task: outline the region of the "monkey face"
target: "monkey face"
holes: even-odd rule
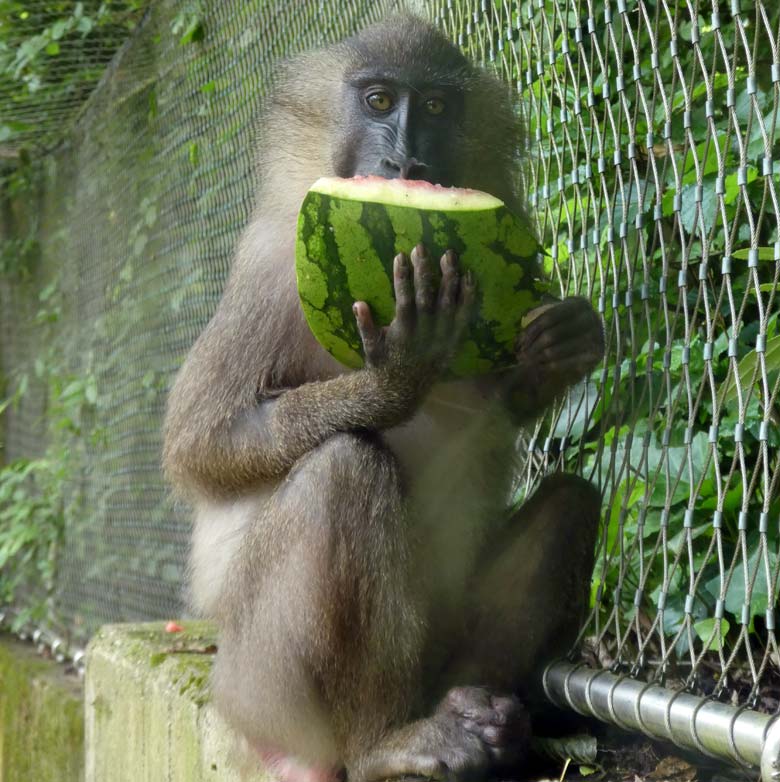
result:
[[[388,178],[422,179],[435,184],[471,188],[490,192],[515,209],[523,206],[517,175],[523,142],[522,126],[508,87],[471,62],[435,28],[409,15],[394,16],[361,32],[331,51],[334,63],[343,64],[339,79],[324,86],[328,71],[320,64],[323,87],[319,91],[330,99],[321,103],[327,135],[330,173],[340,176],[376,175]],[[318,64],[314,60],[306,74],[310,82]],[[312,89],[299,93],[309,106]],[[307,115],[303,105],[296,112],[296,118]]]
[[[376,175],[386,178],[418,179],[447,186],[459,185],[455,163],[458,159],[457,141],[463,113],[463,96],[455,86],[433,83],[415,83],[399,71],[375,68],[362,70],[351,75],[343,85],[342,98],[344,110],[343,141],[336,150],[334,165],[338,176]]]

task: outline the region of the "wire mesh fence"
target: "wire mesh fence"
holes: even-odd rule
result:
[[[775,3],[624,2],[538,2],[523,3],[437,3],[438,20],[474,57],[496,67],[522,94],[536,153],[529,171],[529,187],[553,273],[563,293],[585,293],[606,317],[608,353],[603,370],[569,399],[551,428],[540,426],[530,446],[529,481],[540,464],[577,466],[604,490],[604,522],[600,562],[594,575],[592,613],[583,632],[585,658],[594,665],[650,683],[632,693],[628,720],[619,717],[613,700],[622,680],[617,676],[599,712],[591,676],[573,697],[571,679],[557,679],[557,699],[610,720],[647,730],[639,701],[653,683],[742,707],[776,713],[780,700],[775,610],[778,580],[778,390],[780,363],[776,292],[780,257],[778,226],[778,127],[780,11]],[[710,745],[696,733],[696,709],[684,716],[694,727],[685,743],[745,762],[735,729],[737,712],[728,712],[726,731]],[[658,706],[656,735],[673,736],[671,700]]]
[[[525,183],[560,294],[588,295],[605,317],[607,344],[605,364],[529,435],[523,478],[528,489],[545,471],[562,466],[585,474],[603,489],[604,520],[589,617],[581,635],[577,660],[671,690],[770,714],[780,707],[775,607],[780,573],[778,475],[780,357],[777,286],[780,269],[778,108],[780,104],[780,7],[771,2],[664,0],[433,0],[423,8],[466,52],[518,88],[532,143]],[[18,195],[4,217],[3,233],[16,236],[35,210],[40,253],[25,275],[1,279],[2,366],[12,388],[28,385],[4,415],[5,461],[42,454],[62,439],[50,424],[65,417],[80,435],[70,438],[63,546],[52,579],[59,631],[82,643],[99,623],[177,614],[188,531],[186,516],[170,503],[159,475],[160,424],[166,391],[179,362],[217,304],[235,239],[251,207],[253,115],[280,57],[350,32],[395,5],[390,2],[205,2],[199,5],[203,39],[183,45],[172,31],[186,3],[158,2],[112,64],[56,155],[46,159],[43,191]],[[734,723],[723,754],[741,760]]]
[[[392,4],[367,2],[216,2],[197,6],[204,39],[184,41],[175,27],[191,4],[155,2],[144,21],[112,63],[59,150],[43,161],[42,187],[17,194],[4,212],[3,234],[11,250],[17,252],[30,230],[36,239],[23,268],[11,267],[0,282],[3,372],[12,401],[3,418],[4,461],[39,457],[39,480],[50,485],[61,468],[65,496],[52,498],[45,510],[63,515],[65,529],[52,578],[55,631],[79,646],[104,622],[171,616],[180,613],[189,527],[187,513],[171,503],[160,474],[160,432],[167,388],[181,360],[215,308],[227,271],[233,246],[251,208],[256,108],[272,83],[274,63],[288,54],[341,38],[382,14]],[[27,581],[23,604],[36,604],[47,585]]]
[[[106,66],[139,20],[145,3],[140,0],[120,0],[108,3],[92,0],[57,5],[43,0],[5,0],[0,7],[0,102],[0,157],[10,157],[31,143],[39,147],[51,146],[62,139],[63,131],[76,117],[85,100],[104,73]]]

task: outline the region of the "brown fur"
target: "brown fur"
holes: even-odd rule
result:
[[[575,478],[543,491],[518,517],[507,517],[518,428],[505,400],[523,397],[528,417],[599,360],[600,336],[568,334],[568,318],[547,317],[520,349],[522,360],[509,388],[496,382],[436,384],[390,365],[347,372],[320,348],[304,322],[296,290],[293,264],[296,211],[313,180],[334,172],[334,161],[344,152],[338,112],[344,81],[352,70],[388,63],[464,86],[466,120],[453,142],[461,162],[459,185],[489,190],[520,209],[522,198],[516,189],[519,128],[506,88],[464,59],[435,29],[412,17],[399,17],[367,31],[358,38],[288,63],[262,125],[257,208],[241,240],[218,311],[190,352],[171,391],[165,426],[164,468],[170,479],[195,507],[192,565],[193,602],[219,622],[221,637],[214,678],[215,699],[224,716],[257,748],[273,748],[323,768],[346,766],[352,778],[373,779],[390,773],[467,774],[507,758],[464,727],[458,704],[472,698],[516,714],[517,704],[470,690],[458,690],[435,711],[434,702],[467,671],[477,672],[484,684],[514,689],[526,682],[540,656],[554,653],[576,628],[591,563],[599,497]],[[578,564],[561,577],[544,566],[560,533],[577,552]],[[503,580],[514,571],[519,591],[501,594]],[[574,310],[590,324],[587,306],[574,302]],[[480,626],[481,643],[466,643],[475,626]],[[537,530],[545,555],[537,554],[531,530]]]

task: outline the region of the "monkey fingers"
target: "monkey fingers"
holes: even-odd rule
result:
[[[423,244],[419,244],[412,250],[411,259],[414,270],[414,282],[417,317],[416,329],[418,338],[424,346],[428,345],[433,335],[436,320],[437,284],[432,262]]]
[[[436,330],[434,338],[436,345],[446,350],[448,357],[457,345],[456,320],[461,308],[461,276],[458,266],[457,254],[452,250],[448,250],[442,257],[440,261],[442,276],[438,297]]]
[[[533,319],[520,335],[519,343],[528,349],[540,340],[544,341],[545,335],[549,332],[558,330],[560,334],[573,335],[586,333],[590,336],[601,333],[601,322],[588,300],[581,297],[570,297],[560,302],[544,305],[540,309],[541,313]]]
[[[396,306],[393,327],[398,331],[400,336],[411,338],[414,330],[416,318],[416,311],[411,269],[409,259],[405,254],[401,253],[394,258],[393,275]]]
[[[600,319],[586,300],[579,298],[570,298],[545,310],[520,334],[517,346],[518,362],[532,365],[543,364],[554,364],[574,353],[580,353],[586,361],[583,370],[583,374],[594,367],[603,355],[603,333]]]
[[[369,305],[363,301],[358,301],[353,304],[353,312],[356,320],[356,324],[362,341],[366,365],[370,367],[382,365],[385,356],[385,334],[384,330],[377,328],[374,322]]]
[[[450,314],[454,313],[456,307],[459,299],[460,277],[457,254],[453,250],[449,250],[441,257],[440,264],[442,275],[439,289],[438,304],[439,313]]]

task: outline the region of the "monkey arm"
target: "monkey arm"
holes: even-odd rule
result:
[[[517,366],[498,381],[502,398],[517,423],[527,423],[540,415],[553,401],[597,366],[604,354],[604,338],[601,320],[588,301],[580,297],[571,297],[562,301],[543,306],[540,312],[520,335],[517,347]]]
[[[455,253],[447,253],[441,258],[442,280],[440,287],[433,273],[433,261],[419,245],[408,258],[401,253],[394,261],[396,316],[388,328],[376,328],[366,302],[356,302],[354,310],[366,357],[366,368],[330,379],[314,381],[258,396],[249,368],[260,364],[256,339],[245,333],[242,319],[229,304],[221,308],[192,351],[170,394],[163,459],[166,472],[175,483],[190,491],[229,494],[284,475],[303,456],[337,433],[384,430],[408,421],[442,371],[465,327],[474,299],[474,285],[469,275],[462,286]],[[222,336],[226,333],[240,333],[234,344]]]
[[[401,424],[412,415],[424,390],[414,379],[378,368],[366,368],[327,380],[307,383],[284,391],[277,396],[260,400],[257,406],[241,413],[232,424],[228,433],[232,448],[240,453],[254,452],[258,461],[257,466],[262,473],[273,477],[287,472],[297,460],[336,433],[362,431],[380,431]]]
[[[267,480],[274,480],[288,472],[296,461],[338,432],[379,431],[399,424],[411,416],[417,405],[421,390],[411,379],[376,368],[360,370],[321,381],[309,382],[262,399],[211,425],[207,430],[181,425],[181,417],[169,413],[164,454],[165,470],[175,482],[185,489],[218,494],[234,493]]]

